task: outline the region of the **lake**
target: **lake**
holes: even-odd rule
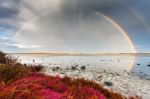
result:
[[[132,72],[142,74],[146,74],[144,75],[150,76],[150,57],[148,56],[140,56],[126,55],[122,55],[102,56],[104,55],[100,56],[54,56],[42,54],[39,55],[37,54],[32,55],[28,54],[15,54],[13,56],[19,59],[22,63],[30,64],[39,63],[37,64],[42,64],[46,66],[54,65],[61,66],[71,66],[75,64],[81,65],[88,66],[92,68],[101,68],[108,69],[113,71],[118,72],[126,70]],[[33,61],[34,59],[34,63]]]

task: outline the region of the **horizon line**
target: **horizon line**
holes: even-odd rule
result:
[[[150,52],[134,52],[136,53],[132,52],[9,52],[6,54],[141,54],[139,53],[144,54],[150,54]]]

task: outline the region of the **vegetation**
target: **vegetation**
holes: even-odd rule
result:
[[[38,71],[42,70],[43,66],[39,65],[35,66],[31,65],[22,64],[18,62],[17,63],[17,59],[11,57],[2,52],[0,52],[0,85],[4,85],[5,84],[10,83],[15,80],[19,78],[27,75],[34,72],[40,72]]]
[[[103,88],[103,86],[93,81],[85,80],[83,78],[77,79],[73,79],[69,77],[60,78],[59,76],[50,76],[43,74],[39,72],[42,68],[42,66],[30,66],[22,64],[17,62],[17,59],[13,59],[13,58],[8,56],[2,52],[0,52],[0,99],[128,99],[124,96],[119,93],[113,92],[109,90]],[[134,97],[130,97],[129,99],[141,99],[141,97],[135,96]]]

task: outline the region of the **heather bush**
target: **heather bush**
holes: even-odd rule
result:
[[[0,51],[0,63],[6,63],[6,54]]]
[[[1,81],[8,82],[12,82],[10,81],[17,79],[15,78],[21,77],[29,73],[30,71],[28,69],[17,66],[18,67],[14,66],[2,65],[0,65],[0,75]]]
[[[106,97],[99,91],[95,89],[91,86],[84,85],[84,87],[79,85],[76,85],[75,83],[71,85],[68,84],[63,82],[62,78],[58,77],[47,76],[43,74],[35,73],[22,78],[17,80],[11,84],[7,85],[8,86],[3,87],[3,91],[2,89],[0,93],[0,98],[5,98],[6,96],[10,98],[10,99],[25,97],[31,97],[35,99],[70,99],[72,96],[72,99],[106,99]]]
[[[92,81],[85,80],[81,78],[82,79],[73,79],[68,77],[60,78],[59,76],[53,77],[54,76],[49,76],[39,73],[32,73],[34,74],[30,74],[22,78],[17,80],[10,84],[3,87],[3,89],[0,89],[0,99],[5,99],[7,96],[7,99],[47,99],[126,99],[126,97],[122,95],[103,88],[103,86]],[[140,99],[142,98],[136,97],[132,97],[129,99]]]
[[[18,63],[19,64],[17,61],[17,59],[10,56],[6,54],[1,51],[0,52],[0,64],[4,64],[13,65]]]
[[[113,92],[109,90],[103,88],[103,86],[99,84],[94,82],[95,81],[84,80],[83,78],[72,80],[72,79],[68,77],[66,77],[62,78],[62,81],[65,82],[65,83],[70,85],[71,86],[77,85],[74,87],[80,87],[89,86],[93,86],[91,87],[101,92],[102,94],[103,92],[103,95],[107,97],[109,99],[123,99],[127,97],[125,97],[119,93]],[[76,90],[72,91],[75,92],[76,92]],[[80,92],[79,90],[78,92]],[[84,97],[83,99],[85,99]]]
[[[40,66],[27,66],[29,67],[21,65],[17,66],[13,65],[13,66],[10,65],[0,64],[0,81],[2,82],[9,83],[17,79],[17,78],[24,77],[24,76],[34,72],[39,72],[43,67],[39,65]]]
[[[16,61],[18,60],[14,58],[10,56],[9,56],[6,54],[0,51],[0,86],[4,85],[5,83],[9,83],[17,79],[18,78],[22,77],[31,73],[41,71],[43,67],[44,66],[38,65],[37,66],[29,65],[30,66],[22,64]]]

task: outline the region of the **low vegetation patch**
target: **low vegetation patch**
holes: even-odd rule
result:
[[[10,84],[5,86],[0,89],[0,98],[3,99],[126,99],[128,98],[124,96],[119,93],[116,93],[109,90],[103,88],[103,86],[92,81],[85,80],[81,78],[82,79],[73,79],[69,77],[60,78],[59,76],[54,76],[56,77],[50,76],[49,76],[39,73],[34,73],[26,76],[13,82]],[[128,99],[140,99],[140,97],[131,97]]]
[[[29,74],[34,72],[38,72],[42,70],[43,66],[39,65],[35,66],[34,65],[30,65],[22,64],[17,61],[17,59],[7,55],[8,54],[6,54],[2,52],[0,52],[0,85],[4,85],[5,84],[10,83],[15,80],[21,77],[23,77]]]

